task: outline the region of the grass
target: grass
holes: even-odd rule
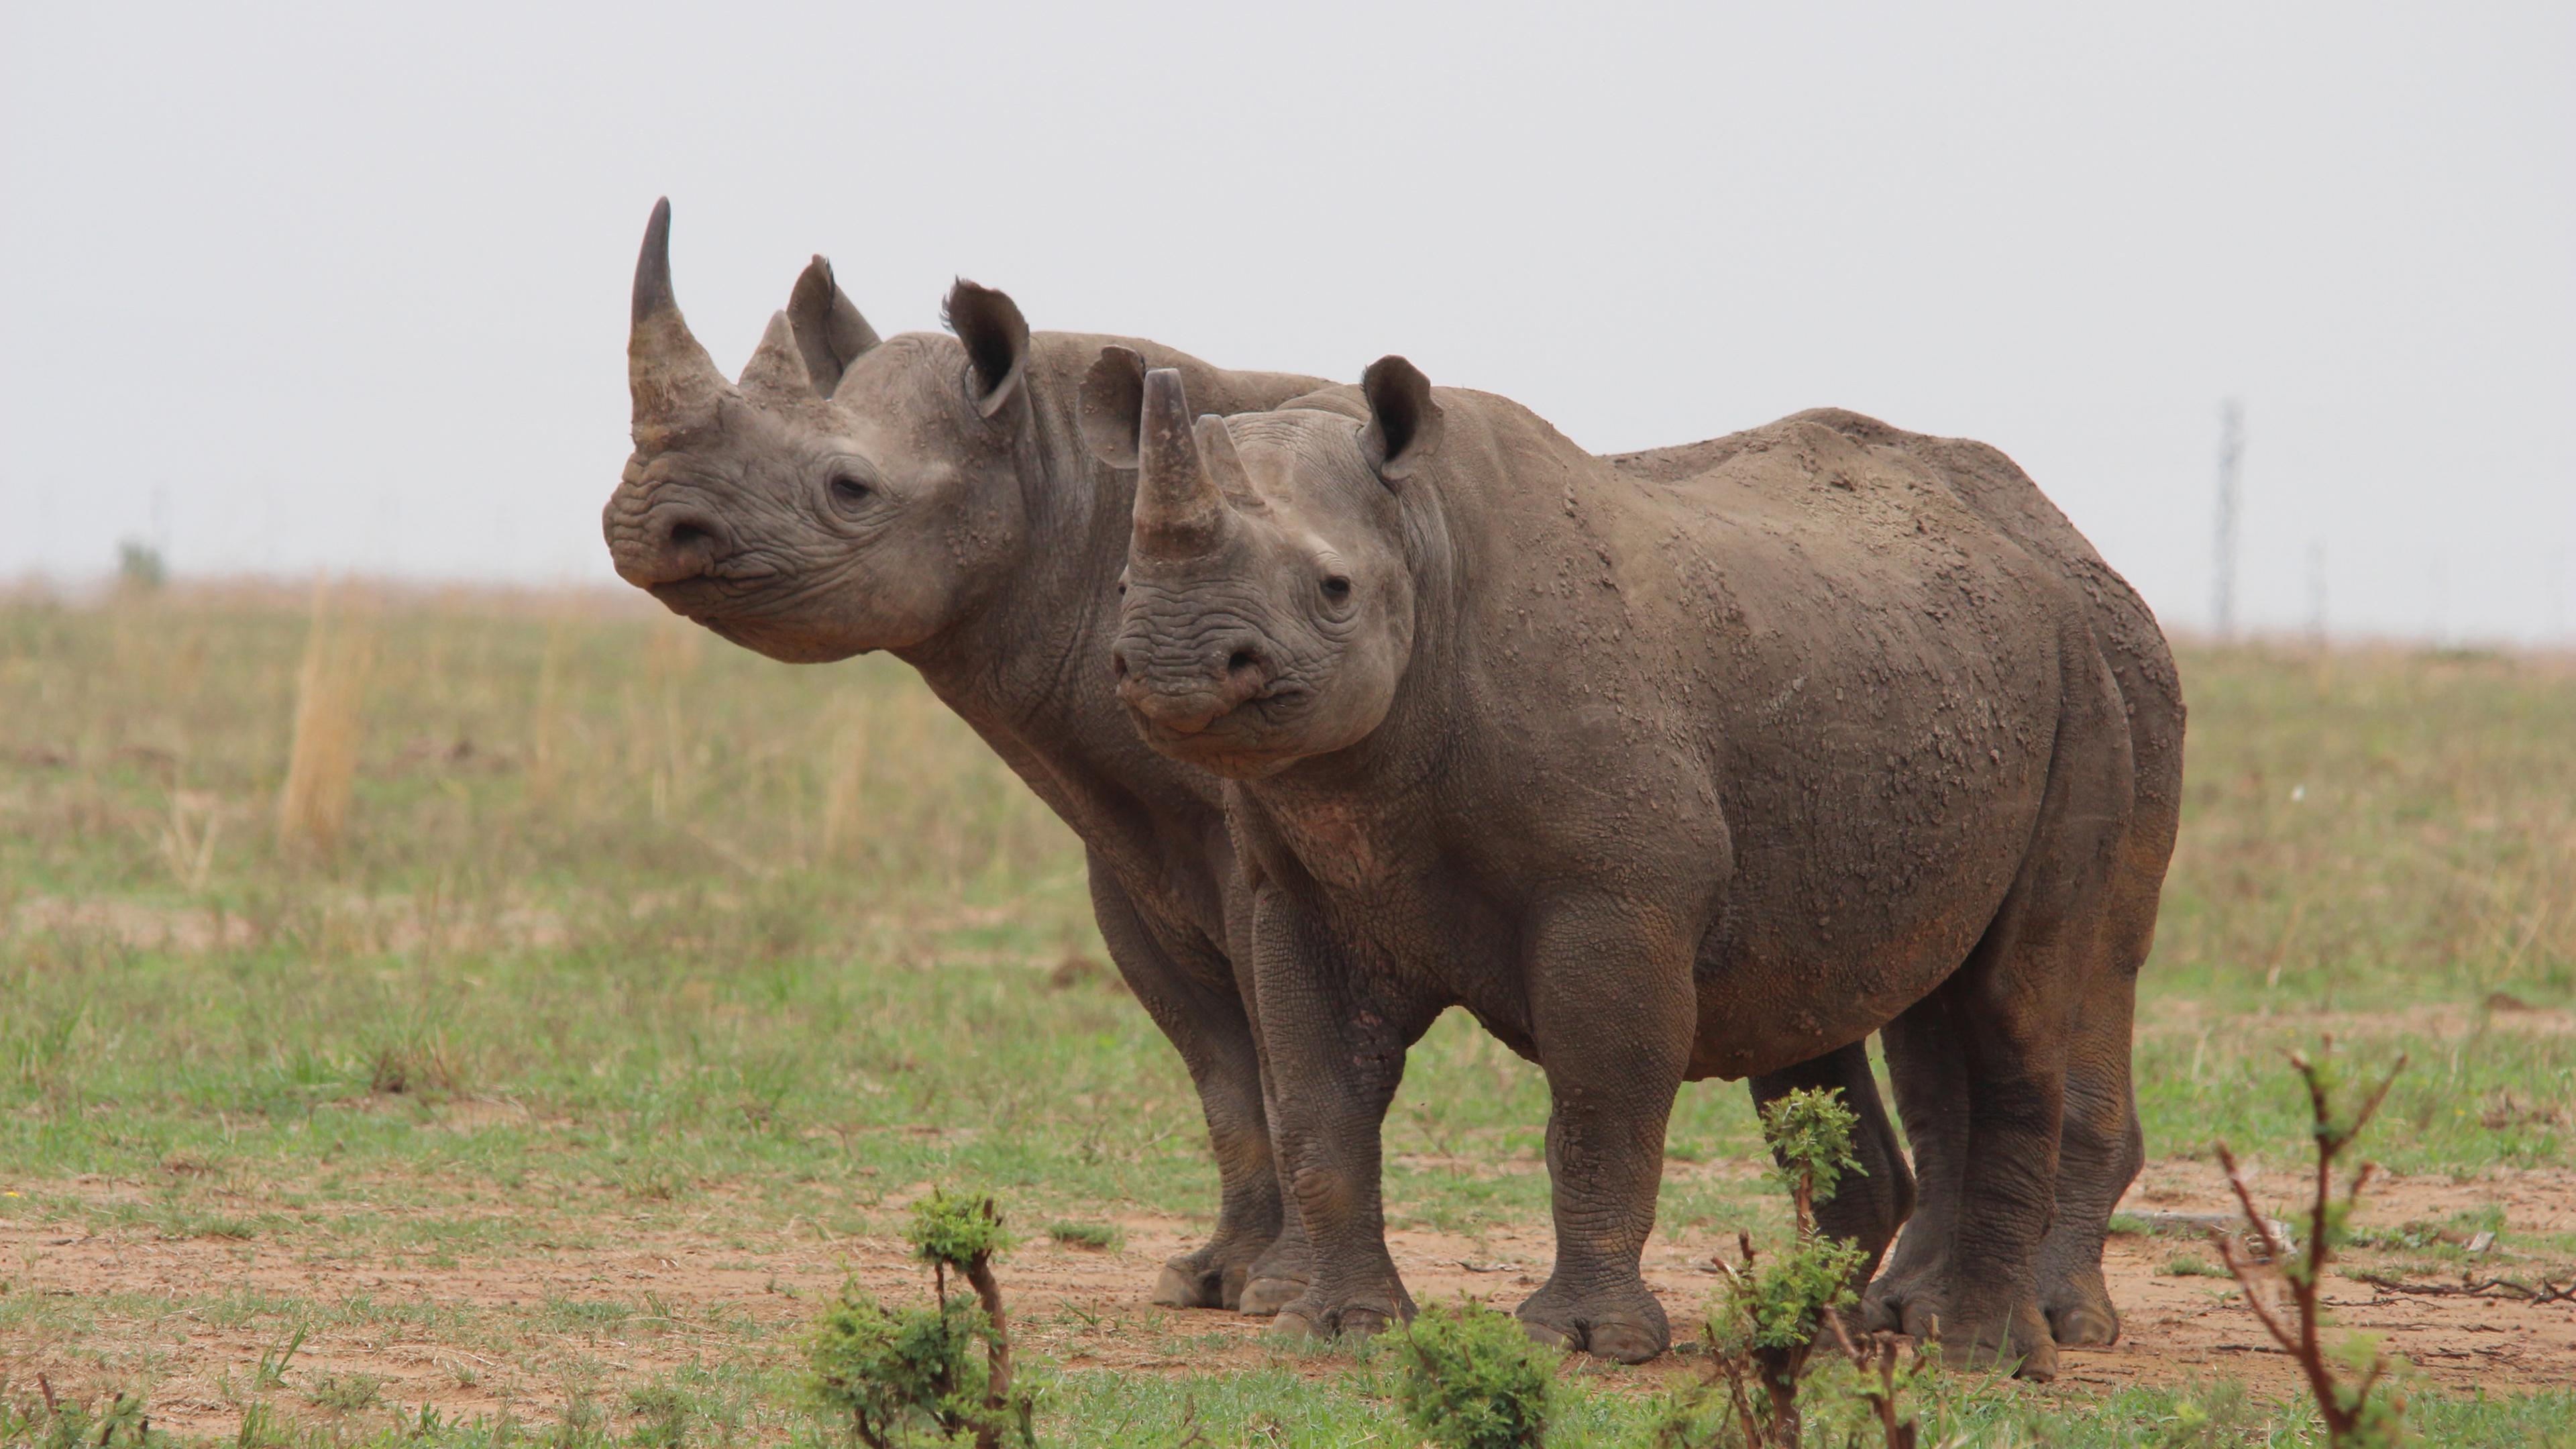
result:
[[[1114,1251],[1125,1243],[1123,1232],[1114,1224],[1079,1222],[1060,1220],[1049,1224],[1047,1231],[1050,1238],[1059,1244],[1096,1251]]]
[[[0,1186],[0,1228],[34,1256],[0,1266],[0,1403],[30,1403],[34,1363],[98,1411],[117,1387],[156,1401],[154,1431],[234,1435],[244,1409],[182,1410],[196,1333],[243,1346],[233,1379],[279,1442],[409,1431],[442,1444],[565,1431],[659,1445],[810,1436],[791,1339],[828,1289],[789,1260],[889,1240],[926,1183],[992,1188],[1048,1252],[1115,1251],[1143,1220],[1203,1224],[1215,1186],[1181,1064],[1104,968],[1073,839],[896,663],[780,667],[617,601],[338,593],[332,617],[366,619],[345,823],[336,842],[278,839],[312,631],[301,596],[177,589],[78,608],[22,598],[0,612]],[[2187,650],[2193,719],[2187,816],[2140,1012],[2140,1100],[2154,1156],[2202,1156],[2213,1139],[2297,1149],[2307,1110],[2278,1053],[2329,1030],[2355,1059],[2412,1055],[2370,1148],[2402,1173],[2568,1167],[2576,1081],[2576,664],[2452,653],[2305,653]],[[1177,1441],[1185,1414],[1222,1442],[1337,1443],[1401,1430],[1375,1360],[1228,1346],[1217,1369],[1191,1318],[1087,1307],[1026,1289],[1041,1431],[1063,1442]],[[1387,1129],[1392,1221],[1471,1236],[1545,1225],[1544,1084],[1530,1066],[1454,1017],[1417,1047]],[[1755,1123],[1736,1085],[1692,1086],[1676,1109],[1661,1233],[1694,1244],[1764,1220]],[[225,1280],[44,1293],[47,1240],[93,1232],[228,1263]],[[1574,1374],[1556,1443],[1613,1443],[1640,1426],[1645,1379]],[[2000,1399],[2113,1442],[2188,1397],[2171,1390]],[[2427,1414],[2481,1443],[2548,1420],[2534,1400],[2426,1397]],[[494,1263],[529,1265],[521,1301],[432,1302],[407,1277]],[[748,1287],[716,1304],[669,1288],[652,1254],[701,1246],[687,1270]],[[2389,1250],[2456,1261],[2472,1223],[2387,1228]],[[258,1348],[311,1332],[279,1386],[249,1394]],[[418,1385],[450,1385],[424,1432]],[[2505,1245],[2576,1256],[2576,1240]]]

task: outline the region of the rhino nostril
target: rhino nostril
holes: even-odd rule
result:
[[[669,534],[669,544],[675,550],[683,550],[712,545],[715,537],[710,529],[694,521],[682,520],[673,525]]]
[[[1238,674],[1254,669],[1260,663],[1258,654],[1250,650],[1237,650],[1229,656],[1227,663],[1227,673]]]

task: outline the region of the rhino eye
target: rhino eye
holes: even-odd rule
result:
[[[872,496],[873,489],[870,483],[864,479],[847,473],[836,475],[831,481],[830,490],[836,502],[846,505],[853,506],[864,503]]]
[[[1327,601],[1336,604],[1346,602],[1350,597],[1352,586],[1349,578],[1339,575],[1326,576],[1321,585],[1322,592]]]

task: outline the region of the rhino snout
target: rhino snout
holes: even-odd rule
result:
[[[1112,666],[1121,700],[1146,720],[1177,733],[1194,735],[1264,691],[1276,675],[1268,652],[1256,638],[1247,635],[1218,641],[1214,647],[1193,650],[1185,658],[1159,658],[1144,641],[1124,640],[1112,650]]]
[[[704,577],[727,550],[724,530],[708,510],[680,503],[639,508],[624,507],[612,500],[604,519],[604,529],[616,571],[628,584],[647,589]]]

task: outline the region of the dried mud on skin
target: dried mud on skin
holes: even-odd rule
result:
[[[43,1372],[60,1393],[92,1395],[147,1383],[155,1424],[190,1434],[225,1431],[241,1417],[217,1384],[244,1384],[285,1332],[274,1312],[237,1327],[214,1328],[198,1315],[206,1299],[237,1293],[338,1305],[350,1299],[540,1312],[551,1302],[619,1303],[635,1316],[595,1331],[549,1329],[488,1314],[460,1334],[384,1322],[317,1328],[294,1359],[290,1385],[361,1373],[383,1379],[382,1402],[408,1411],[429,1403],[443,1415],[549,1417],[574,1384],[612,1405],[624,1391],[690,1365],[790,1358],[816,1305],[849,1274],[883,1296],[923,1294],[922,1274],[894,1238],[832,1238],[807,1221],[745,1233],[713,1215],[705,1231],[637,1227],[611,1252],[476,1254],[444,1268],[329,1260],[282,1247],[211,1238],[160,1240],[144,1229],[103,1234],[22,1219],[0,1223],[0,1270],[12,1293],[82,1299],[96,1329],[76,1338],[27,1325],[0,1334],[0,1372],[22,1387]],[[1143,1300],[1162,1258],[1191,1244],[1200,1226],[1160,1216],[1125,1218],[1122,1249],[1092,1252],[1035,1234],[1001,1269],[1026,1350],[1077,1371],[1202,1372],[1282,1362],[1333,1373],[1332,1359],[1275,1358],[1261,1322],[1225,1313],[1160,1309]],[[2057,1391],[2084,1395],[2130,1384],[2238,1377],[2275,1399],[2295,1392],[2294,1376],[2223,1277],[2165,1275],[2161,1265],[2178,1256],[2210,1257],[2205,1244],[2169,1236],[2115,1236],[2105,1262],[2126,1330],[2114,1348],[2064,1351]],[[2375,1332],[2433,1383],[2452,1390],[2514,1390],[2576,1383],[2576,1306],[2390,1293],[2348,1275],[2387,1269],[2392,1255],[2360,1252],[2334,1276],[2329,1297],[2339,1329]],[[2576,1231],[2576,1171],[2528,1169],[2460,1181],[2434,1175],[2378,1179],[2359,1219],[2363,1227],[2432,1220],[2493,1205],[2504,1210],[2503,1244]],[[1418,1300],[1470,1293],[1509,1307],[1544,1277],[1550,1238],[1542,1226],[1472,1235],[1397,1230],[1393,1252]],[[2123,1209],[2224,1213],[2230,1206],[2215,1165],[2170,1159],[2149,1164]],[[1645,1271],[1678,1323],[1697,1316],[1715,1280],[1707,1266],[1721,1235],[1651,1245]],[[132,1196],[130,1186],[90,1180],[20,1185],[31,1196],[104,1202]],[[1670,1357],[1644,1370],[1606,1370],[1647,1389],[1697,1364]],[[2480,1274],[2527,1274],[2547,1261],[2485,1262]],[[2270,1164],[2258,1180],[2268,1200],[2293,1186]],[[170,1299],[177,1311],[145,1314],[127,1310],[137,1297]],[[2457,1269],[2408,1274],[2415,1281],[2457,1280]],[[580,1215],[591,1233],[608,1226],[599,1214]]]

